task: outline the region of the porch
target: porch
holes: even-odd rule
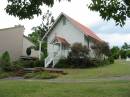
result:
[[[67,40],[61,37],[56,36],[50,43],[52,45],[51,52],[50,54],[49,52],[47,58],[45,58],[45,68],[50,67],[54,67],[59,61],[61,59],[67,58],[68,55],[70,51],[70,44],[66,41]]]

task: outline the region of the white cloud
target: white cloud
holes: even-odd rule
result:
[[[108,34],[109,33],[105,34],[100,33],[102,34],[98,34],[102,39],[109,43],[111,47],[115,45],[117,46],[121,46],[125,43],[123,42],[128,42],[126,43],[130,44],[130,33],[128,34],[122,34],[124,35],[116,33]]]

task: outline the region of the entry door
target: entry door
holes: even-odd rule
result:
[[[54,57],[60,50],[60,46],[58,45],[54,45],[54,51],[53,49],[54,53]]]

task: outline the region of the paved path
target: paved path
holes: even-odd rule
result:
[[[125,76],[111,77],[95,78],[91,78],[81,79],[42,79],[44,80],[40,79],[25,79],[22,77],[11,77],[3,79],[1,80],[19,80],[32,81],[41,81],[53,83],[79,83],[92,82],[108,81],[124,80],[129,80],[130,82],[130,74],[129,76]]]
[[[113,77],[99,78],[95,78],[81,79],[54,79],[46,80],[46,82],[60,83],[78,83],[91,82],[105,81],[110,81],[123,80],[129,80],[130,82],[130,75],[128,76],[123,76],[117,77]]]

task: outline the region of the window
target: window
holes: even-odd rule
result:
[[[63,25],[66,25],[66,18],[63,17]]]

